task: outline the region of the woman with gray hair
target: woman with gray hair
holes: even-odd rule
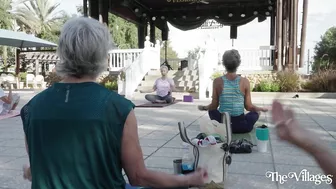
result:
[[[206,106],[198,106],[199,110],[207,110],[209,114],[210,119],[223,123],[222,117],[221,113],[228,112],[231,117],[231,121],[232,133],[248,133],[253,129],[254,125],[259,118],[260,111],[265,112],[269,109],[258,107],[253,105],[251,100],[250,83],[248,79],[237,75],[237,70],[241,63],[241,59],[240,55],[238,51],[233,49],[225,52],[223,56],[222,62],[227,72],[225,75],[215,79],[213,82],[213,92],[212,101],[210,105]],[[244,112],[244,108],[250,112],[245,115]]]
[[[29,155],[30,165],[24,168],[24,177],[32,181],[32,189],[50,188],[57,189],[93,189],[103,189],[107,188],[122,189],[128,187],[125,182],[122,171],[123,169],[132,185],[160,188],[195,185],[202,185],[207,175],[205,170],[201,169],[187,176],[171,175],[146,169],[137,131],[137,121],[133,110],[134,106],[132,102],[96,83],[96,79],[106,68],[106,62],[111,45],[110,34],[106,26],[93,19],[87,18],[77,18],[69,20],[64,26],[59,37],[58,53],[60,60],[56,68],[56,73],[64,79],[35,96],[32,100],[22,108],[21,113],[26,140],[27,151]]]

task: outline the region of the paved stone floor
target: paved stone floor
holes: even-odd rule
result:
[[[265,189],[274,188],[284,189],[285,188],[305,189],[310,188],[332,188],[324,183],[317,185],[312,182],[289,179],[283,185],[264,176],[268,171],[277,172],[281,175],[287,175],[291,172],[299,173],[306,168],[310,175],[323,174],[321,170],[309,155],[285,142],[280,141],[274,133],[274,129],[271,127],[269,149],[267,153],[259,153],[255,150],[250,154],[234,154],[232,163],[229,169],[228,182],[224,188],[244,189],[247,188]],[[173,159],[180,158],[182,154],[181,149],[181,141],[178,134],[177,121],[184,121],[188,128],[189,136],[194,136],[199,133],[199,119],[207,119],[207,115],[203,112],[196,110],[196,106],[202,102],[197,102],[193,103],[181,103],[163,108],[137,108],[136,112],[139,128],[139,135],[146,166],[152,169],[173,173],[172,164]],[[20,118],[14,118],[0,121],[0,189],[29,189],[30,183],[22,179],[22,166],[28,161],[24,146],[24,135],[22,129]],[[323,139],[332,150],[336,151],[336,127],[335,123],[336,119],[336,100],[308,99],[284,99],[283,102],[295,109],[298,118],[304,127],[308,128],[316,133],[316,137]],[[260,97],[253,100],[256,105],[261,105],[270,106],[272,99]],[[33,96],[26,93],[23,97],[22,105]],[[261,121],[270,120],[269,115],[261,117]]]

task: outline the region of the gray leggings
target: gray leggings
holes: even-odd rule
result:
[[[151,102],[154,102],[158,100],[163,100],[167,102],[165,103],[172,103],[173,99],[170,93],[169,94],[163,97],[157,95],[149,94],[145,95],[145,99]]]

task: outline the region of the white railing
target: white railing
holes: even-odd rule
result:
[[[217,50],[204,48],[202,51],[198,52],[197,57],[192,63],[191,67],[195,67],[197,65],[199,72],[199,99],[206,99],[206,91],[209,91],[209,97],[213,96],[212,95],[212,81],[210,78],[212,74],[216,71],[218,71],[218,67],[213,64],[221,61],[216,56]],[[241,64],[237,71],[253,71],[272,70],[273,68],[272,64],[271,47],[262,47],[259,49],[242,49],[238,50],[241,56]]]
[[[124,68],[126,65],[128,61],[132,62],[136,61],[144,49],[118,49],[114,50],[111,50],[109,53],[109,70],[112,71],[118,71]]]
[[[239,52],[241,56],[241,64],[239,68],[239,71],[268,71],[273,69],[272,61],[272,57],[271,55],[272,51],[269,49],[262,48],[260,49],[243,49],[239,50]]]
[[[124,92],[124,94],[126,98],[132,98],[134,92],[142,81],[145,75],[152,69],[159,69],[160,67],[160,41],[156,41],[158,42],[154,45],[149,42],[149,37],[146,37],[145,47],[139,55],[134,61],[133,60],[130,56],[132,55],[128,55],[127,60],[125,66],[123,70],[125,74],[125,80],[123,84]]]

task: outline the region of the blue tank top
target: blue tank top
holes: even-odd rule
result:
[[[222,112],[227,112],[232,116],[238,116],[244,114],[244,96],[241,91],[240,88],[240,82],[241,78],[242,77],[238,76],[233,80],[229,80],[225,77],[227,76],[222,76],[223,82],[223,89],[219,99],[219,112],[224,113]]]

